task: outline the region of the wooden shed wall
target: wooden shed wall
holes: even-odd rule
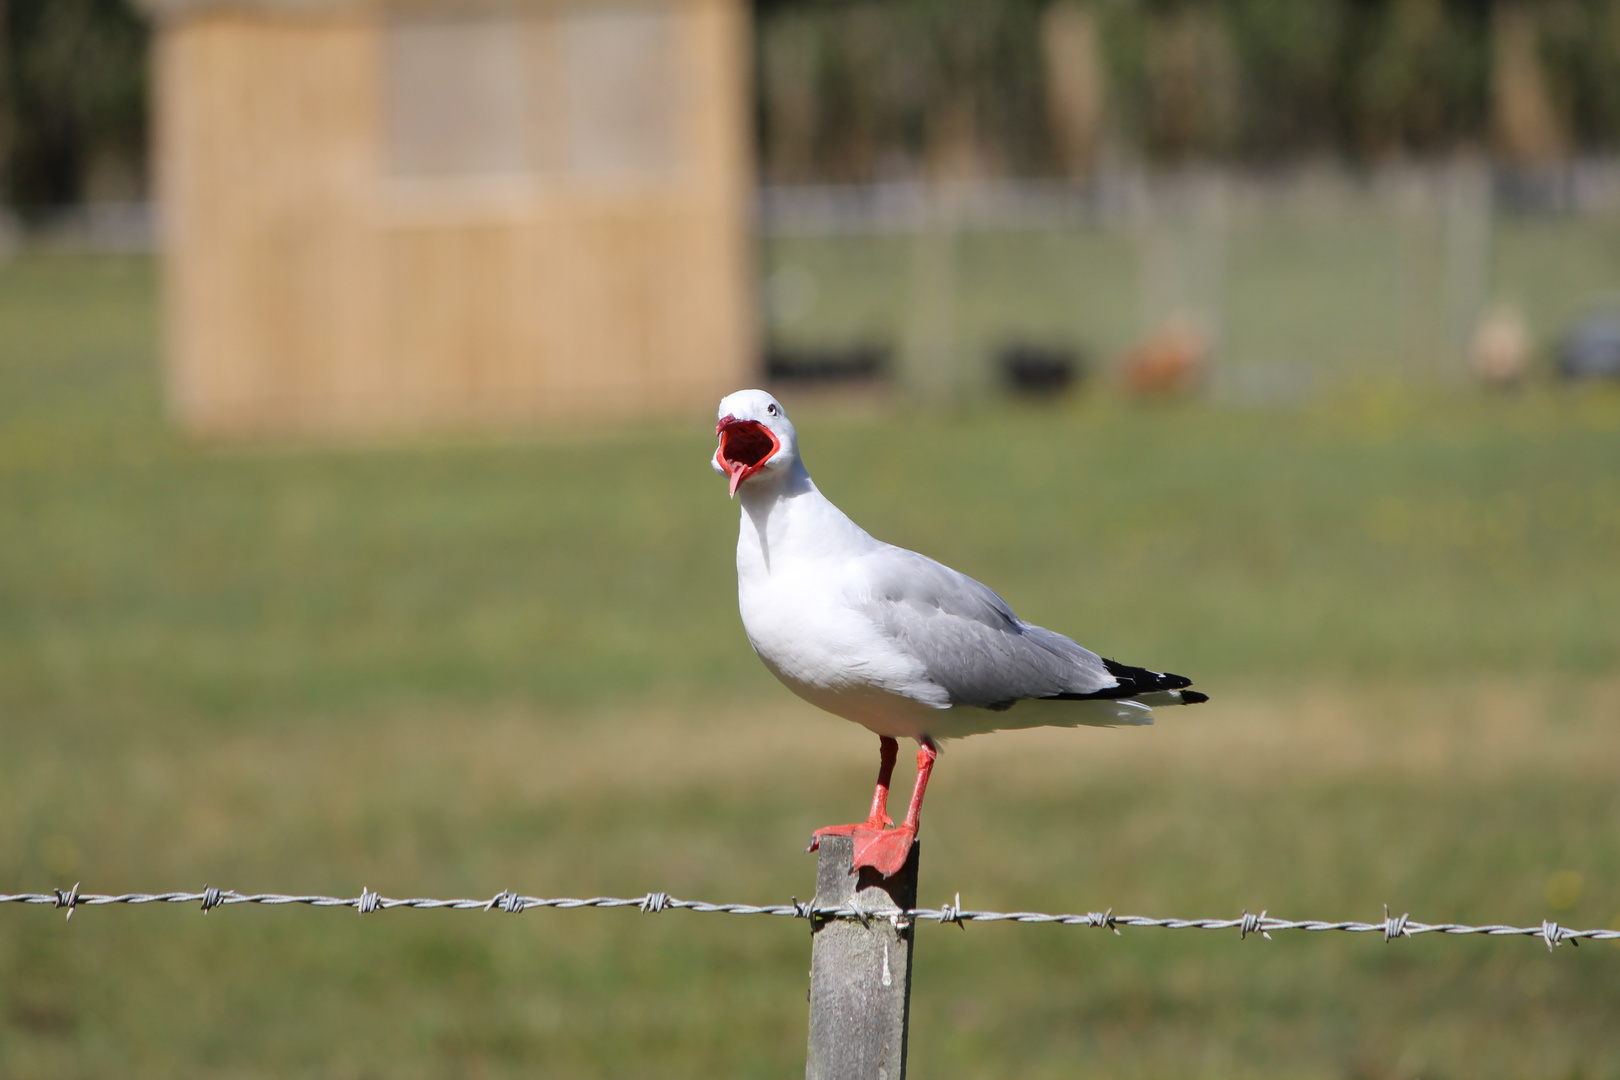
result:
[[[377,9],[298,16],[214,8],[167,21],[158,38],[160,180],[165,206],[170,387],[174,410],[191,429],[217,434],[309,429],[350,430],[501,423],[585,414],[657,413],[700,407],[747,380],[753,349],[746,233],[750,191],[746,134],[744,11],[734,0],[671,0],[683,86],[680,166],[659,180],[604,185],[554,177],[404,178],[390,174],[386,163],[382,16]]]

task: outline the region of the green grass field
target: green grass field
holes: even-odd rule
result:
[[[865,809],[874,739],[796,702],[752,658],[736,618],[731,557],[737,512],[709,467],[711,416],[636,431],[618,422],[524,439],[448,438],[382,447],[198,446],[162,424],[152,266],[139,260],[31,256],[0,268],[0,891],[201,889],[418,895],[641,895],[778,903],[813,888],[807,831]],[[1052,409],[973,408],[950,416],[788,399],[820,486],[868,529],[991,581],[1019,611],[1119,658],[1188,672],[1215,700],[1141,730],[1013,733],[951,745],[936,774],[924,834],[922,900],[988,908],[1376,919],[1384,904],[1420,919],[1609,926],[1620,914],[1620,394],[1546,389],[1497,399],[1373,382],[1298,410],[1138,407],[1099,394]],[[102,908],[0,908],[0,1077],[786,1076],[803,1068],[808,926],[788,920],[592,911],[496,915],[249,909]],[[1538,941],[1219,934],[1000,926],[920,927],[911,1032],[915,1077],[1620,1077],[1620,948],[1600,943],[1548,952]]]

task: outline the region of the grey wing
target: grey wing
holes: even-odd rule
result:
[[[979,582],[926,557],[904,549],[888,546],[868,556],[868,615],[926,669],[929,678],[948,693],[952,704],[1003,709],[1021,699],[1089,695],[1120,686],[1099,656],[1062,635],[1019,619],[1000,596]]]

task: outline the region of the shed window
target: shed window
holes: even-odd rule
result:
[[[388,161],[392,175],[410,178],[444,178],[510,175],[561,175],[589,181],[660,176],[677,165],[681,88],[676,69],[676,26],[668,3],[596,3],[547,11],[492,9],[451,12],[402,11],[391,14],[384,32]]]

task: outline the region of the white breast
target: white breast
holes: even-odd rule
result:
[[[819,707],[883,734],[912,738],[929,729],[927,717],[950,704],[944,690],[930,681],[921,662],[903,650],[860,609],[868,592],[862,556],[879,545],[812,489],[798,498],[744,503],[737,557],[740,614],[751,644],[766,666],[795,693]]]

